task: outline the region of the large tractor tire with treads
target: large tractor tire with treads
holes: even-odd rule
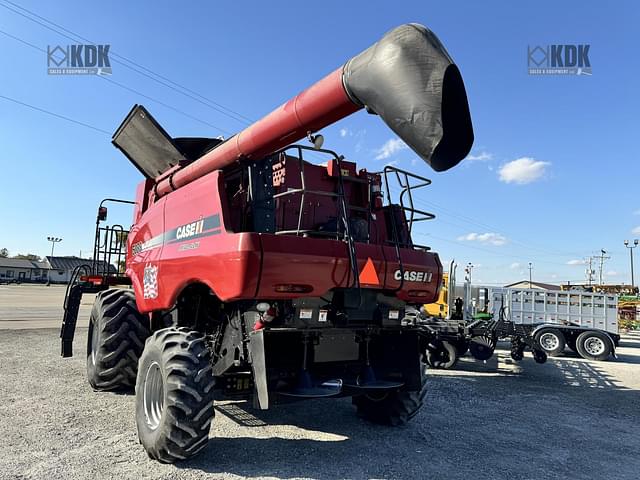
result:
[[[374,423],[396,426],[404,425],[418,413],[423,404],[427,392],[426,379],[426,367],[421,365],[422,373],[421,389],[417,391],[407,391],[397,390],[380,394],[370,394],[354,396],[352,400],[357,409],[358,415]]]
[[[89,325],[87,345],[87,375],[89,383],[94,390],[103,391],[123,391],[132,390],[135,385],[137,372],[138,362],[144,348],[145,341],[150,334],[149,327],[149,319],[138,312],[133,291],[118,289],[110,289],[98,293],[91,312]]]
[[[185,328],[175,328],[171,327],[157,331],[148,339],[140,361],[136,385],[136,420],[139,439],[150,457],[164,463],[171,463],[191,457],[205,448],[208,440],[211,422],[214,417],[214,378],[212,374],[211,354],[206,344],[204,334]]]

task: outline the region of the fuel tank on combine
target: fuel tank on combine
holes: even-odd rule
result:
[[[353,244],[332,236],[331,222],[337,223],[335,196],[331,208],[316,195],[313,200],[324,207],[304,207],[287,211],[285,198],[277,195],[295,188],[296,162],[274,157],[274,153],[361,109],[378,115],[410,148],[438,172],[453,167],[468,154],[474,139],[464,86],[459,71],[436,36],[424,26],[407,23],[389,32],[377,43],[254,124],[225,141],[172,139],[142,107],[135,107],[113,137],[113,141],[148,179],[139,188],[134,225],[129,236],[128,273],[135,286],[141,311],[169,308],[182,288],[192,282],[205,282],[222,301],[262,298],[288,298],[321,295],[333,288],[354,286],[356,273],[361,287],[392,291],[400,299],[423,304],[435,300],[443,271],[437,254],[414,248],[407,233],[400,249],[390,240],[389,225],[403,233],[402,220],[393,212],[394,206],[371,205],[371,175],[343,160],[341,176],[331,161],[323,166],[303,162],[308,182],[305,188],[335,193],[341,180],[352,204],[372,217],[368,237],[359,236],[357,224],[352,227]],[[263,169],[262,183],[269,190],[274,205],[261,210],[255,199],[255,188],[246,190],[242,174]],[[235,219],[251,215],[251,225]],[[350,211],[350,217],[364,219],[355,209]],[[300,233],[301,226],[315,233]],[[290,196],[290,204],[299,200]]]

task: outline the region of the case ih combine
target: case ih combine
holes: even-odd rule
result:
[[[414,223],[434,217],[413,207],[414,189],[430,184],[429,180],[393,167],[370,173],[335,153],[321,148],[319,130],[363,108],[379,117],[424,160],[439,172],[453,167],[468,154],[474,139],[465,90],[459,71],[436,36],[422,25],[408,24],[390,31],[377,43],[254,124],[229,139],[171,138],[142,106],[135,106],[113,136],[113,142],[146,177],[137,188],[132,229],[101,226],[107,212],[103,201],[98,212],[94,265],[78,270],[67,294],[62,332],[62,356],[70,356],[79,303],[83,292],[98,292],[90,319],[87,347],[88,381],[95,390],[125,390],[135,387],[138,436],[150,457],[169,463],[192,456],[205,447],[214,413],[213,398],[251,398],[259,408],[267,409],[271,403],[306,398],[351,396],[359,414],[377,423],[402,424],[416,415],[425,395],[423,357],[430,338],[415,322],[420,305],[437,300],[443,269],[437,254],[412,242],[411,231]],[[115,275],[97,270],[96,266],[121,260],[126,235],[126,273]],[[307,137],[314,146],[292,144]]]

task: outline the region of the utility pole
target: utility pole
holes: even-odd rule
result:
[[[469,262],[465,270],[468,279],[468,283],[471,284],[472,274],[472,270],[474,266],[473,266],[471,262]]]
[[[593,269],[593,261],[594,257],[590,256],[589,258],[588,256],[588,266],[586,271],[587,281],[588,286],[592,286],[593,278],[593,276],[595,272]]]
[[[529,275],[529,287],[531,290],[532,286],[532,262],[530,262],[528,263]]]
[[[633,244],[632,246],[629,245],[629,241],[628,240],[624,240],[624,245],[629,249],[630,253],[631,277],[631,281],[632,293],[635,293],[634,271],[633,253],[633,249],[637,247],[639,242],[638,239],[634,239]]]
[[[599,258],[599,263],[600,261],[599,268],[599,284],[602,285],[604,284],[603,279],[603,272],[604,260],[612,258],[609,256],[605,256],[607,252],[603,249],[601,249],[601,254],[597,257],[595,258]]]

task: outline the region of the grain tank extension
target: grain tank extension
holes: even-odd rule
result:
[[[136,413],[139,439],[151,457],[169,463],[194,455],[205,447],[214,413],[213,398],[250,398],[258,408],[308,398],[349,396],[360,413],[372,421],[397,425],[415,416],[425,396],[422,359],[429,335],[415,325],[419,306],[437,299],[443,268],[437,254],[413,242],[411,232],[415,223],[434,218],[413,205],[415,190],[430,184],[430,180],[392,166],[370,173],[335,152],[321,148],[318,131],[361,109],[377,115],[417,154],[438,172],[460,163],[472,147],[473,135],[464,86],[459,71],[436,36],[422,25],[407,24],[390,31],[380,41],[246,129],[225,140],[209,138],[172,138],[142,106],[136,105],[114,135],[113,142],[145,177],[137,189],[132,226],[126,241],[126,270],[117,275],[95,272],[95,265],[114,252],[113,235],[103,224],[107,208],[101,204],[97,223],[95,260],[70,288],[61,335],[63,356],[70,356],[79,299],[84,291],[98,292],[88,334],[87,369],[90,385],[97,390],[136,390]],[[314,146],[293,143],[307,137]]]

